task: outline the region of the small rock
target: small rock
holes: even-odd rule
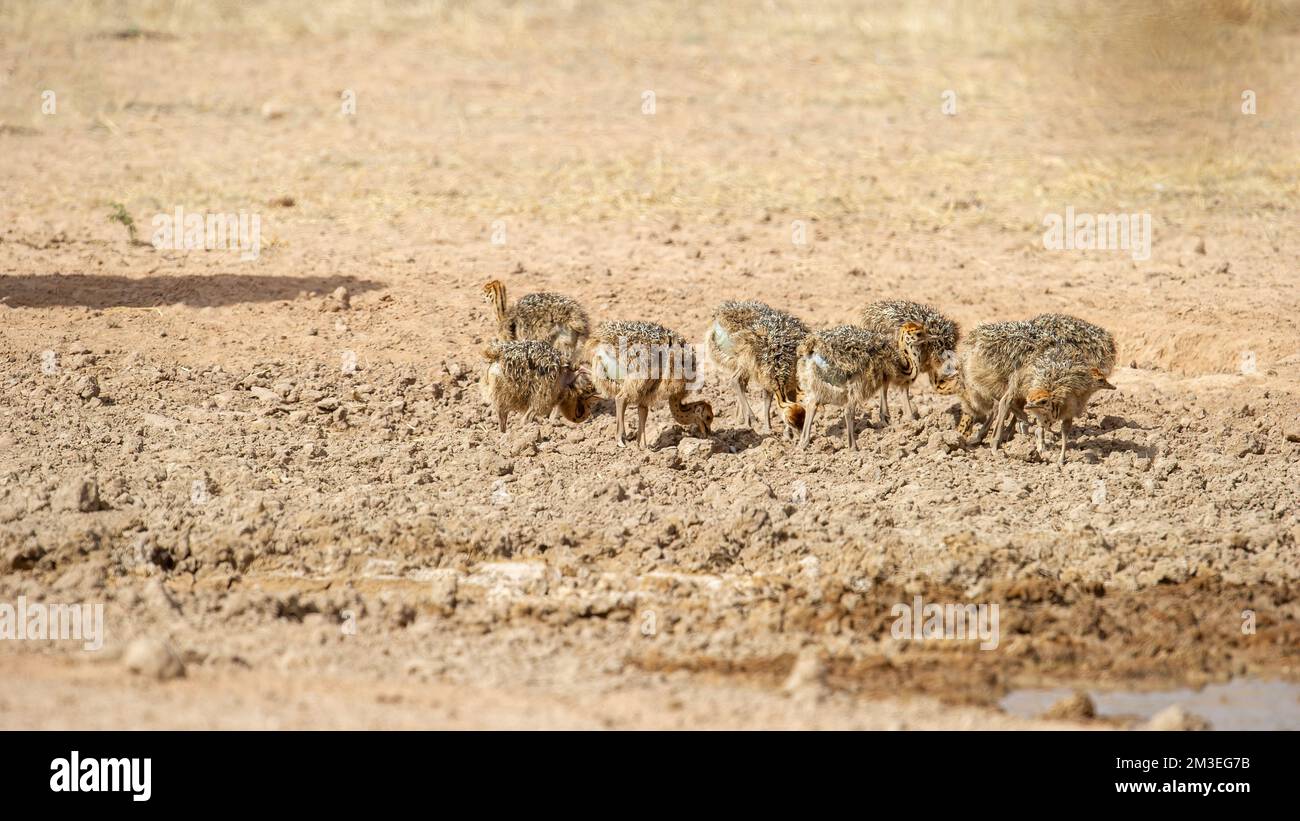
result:
[[[799,654],[782,688],[787,695],[798,697],[810,697],[820,699],[826,691],[826,679],[828,668],[824,651],[816,647],[806,647]]]
[[[77,382],[75,390],[78,396],[83,400],[89,400],[100,395],[100,387],[95,376],[88,375],[83,377]]]
[[[1210,729],[1209,722],[1199,716],[1188,712],[1179,705],[1171,705],[1153,716],[1142,728],[1146,730],[1159,731],[1202,731]]]
[[[329,296],[326,300],[325,307],[328,311],[343,311],[350,309],[350,295],[345,286],[338,286]]]
[[[93,512],[101,508],[98,484],[95,480],[82,477],[69,480],[59,487],[51,498],[51,508],[57,512]]]
[[[177,428],[180,424],[177,420],[156,414],[150,413],[141,413],[141,420],[145,425],[162,429],[173,430]]]
[[[264,401],[278,401],[282,398],[275,392],[266,388],[257,386],[253,386],[248,390],[252,395],[258,399]]]
[[[794,482],[791,488],[790,496],[789,497],[792,504],[805,504],[808,500],[808,487],[805,480],[799,479]]]
[[[1019,498],[1024,497],[1028,495],[1028,491],[1025,485],[1010,478],[1003,478],[999,486],[999,491],[1004,494],[1010,495]]]
[[[184,664],[171,647],[165,642],[155,639],[142,638],[134,641],[128,646],[123,656],[123,664],[131,672],[161,681],[182,677],[185,673]]]
[[[1265,446],[1263,440],[1252,434],[1248,434],[1235,449],[1235,454],[1237,458],[1242,458],[1248,455],[1262,455],[1265,451]]]
[[[683,463],[677,448],[665,448],[658,451],[652,452],[650,456],[651,462],[665,469],[676,470],[682,467]]]
[[[677,454],[684,460],[691,460],[695,459],[702,460],[708,459],[712,452],[712,440],[686,437],[677,444]]]
[[[1178,461],[1171,457],[1165,457],[1163,456],[1156,459],[1152,462],[1152,468],[1160,479],[1164,479],[1171,475],[1179,466]]]
[[[340,407],[340,403],[338,399],[333,397],[327,397],[318,401],[315,406],[318,411],[325,413],[331,413],[335,411]]]
[[[508,459],[487,451],[485,451],[479,455],[478,462],[479,469],[487,473],[492,476],[504,476],[513,472],[513,463]]]
[[[455,607],[458,588],[458,575],[455,570],[443,569],[436,572],[431,584],[431,599],[434,606],[438,608],[445,614],[450,613]]]
[[[265,119],[270,120],[280,119],[286,115],[287,109],[283,104],[276,100],[269,100],[264,102],[260,109],[261,116]]]
[[[535,426],[526,426],[509,438],[507,445],[509,456],[514,457],[531,456],[537,452],[536,446],[540,438],[540,430]]]
[[[1042,719],[1074,721],[1087,721],[1095,718],[1096,713],[1094,704],[1090,697],[1084,692],[1076,692],[1071,695],[1061,699],[1048,708],[1042,715]]]
[[[158,611],[168,614],[178,614],[182,611],[180,605],[167,588],[161,578],[155,577],[145,586],[142,597],[147,604]]]
[[[592,498],[597,498],[608,497],[611,501],[620,502],[626,500],[628,497],[626,489],[622,484],[616,481],[603,482],[597,479],[589,486]]]

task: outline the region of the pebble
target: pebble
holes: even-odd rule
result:
[[[154,577],[146,584],[142,596],[143,600],[151,607],[168,614],[181,614],[181,607],[179,603],[166,586],[161,577]]]
[[[1095,706],[1091,698],[1084,692],[1076,692],[1071,695],[1057,701],[1043,713],[1041,717],[1048,720],[1086,721],[1095,718],[1096,714]]]
[[[94,376],[88,375],[82,377],[77,383],[75,390],[78,396],[83,400],[90,400],[100,395],[100,387],[97,380]]]
[[[185,676],[185,666],[179,657],[169,645],[161,640],[146,638],[141,638],[133,641],[127,648],[123,656],[123,663],[130,672],[150,678],[163,681]]]
[[[101,509],[101,503],[98,484],[95,480],[83,477],[79,477],[67,481],[57,489],[51,499],[51,508],[57,512],[92,512]]]
[[[330,294],[325,303],[326,310],[331,311],[341,311],[350,309],[350,295],[345,286],[339,286]]]
[[[511,437],[508,443],[508,451],[511,457],[521,457],[534,455],[537,451],[536,445],[538,438],[537,428],[529,428]]]
[[[1156,731],[1202,731],[1210,729],[1210,724],[1203,717],[1187,712],[1182,706],[1174,704],[1158,712],[1147,722],[1143,725],[1142,729]]]
[[[686,437],[682,439],[676,447],[678,456],[684,460],[707,460],[712,453],[713,444],[712,440]]]
[[[148,426],[171,430],[177,428],[180,423],[174,419],[156,414],[150,413],[143,413],[141,416],[141,421]]]
[[[434,572],[434,577],[431,581],[431,598],[432,604],[445,614],[449,614],[455,607],[459,583],[458,573],[451,569],[441,569]]]
[[[825,695],[827,688],[826,681],[828,669],[824,651],[817,647],[805,647],[799,654],[790,673],[781,688],[789,696],[799,698],[810,697],[814,700],[818,700]]]
[[[1010,478],[1004,478],[999,485],[999,491],[1004,494],[1020,498],[1028,495],[1028,491],[1025,485]]]

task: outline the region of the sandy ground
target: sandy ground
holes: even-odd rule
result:
[[[76,2],[9,4],[0,37],[0,601],[103,602],[107,637],[98,653],[72,642],[0,641],[0,727],[981,727],[1116,726],[1075,716],[1069,725],[1010,717],[996,703],[1019,686],[1169,688],[1245,677],[1300,680],[1300,281],[1300,102],[1294,92],[1300,29],[1295,3],[1155,3],[1138,13],[1047,3],[645,5],[623,10],[588,3],[374,7],[356,2],[204,6],[123,3],[111,14]],[[699,443],[655,409],[646,453],[615,448],[610,408],[580,426],[546,420],[497,433],[476,386],[492,324],[478,288],[496,276],[520,294],[555,289],[580,299],[595,319],[652,319],[697,339],[718,300],[755,296],[820,327],[850,321],[868,300],[898,296],[933,302],[964,325],[1062,310],[1107,326],[1120,342],[1117,389],[1096,399],[1062,470],[1039,460],[1021,435],[1001,458],[953,439],[955,402],[920,387],[921,421],[879,426],[874,406],[861,409],[860,451],[847,451],[837,413],[827,417],[808,453],[731,422],[732,400],[712,377],[702,394],[719,410],[715,436]],[[1042,218],[1065,210],[1152,215],[1152,254],[1045,250]],[[261,254],[152,248],[152,217],[175,210],[259,215]],[[999,644],[892,639],[893,605],[924,601],[999,605]],[[135,640],[166,642],[185,669],[179,679],[130,672]]]

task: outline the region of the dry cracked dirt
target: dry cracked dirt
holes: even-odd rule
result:
[[[19,4],[0,39],[4,99],[0,133],[0,601],[103,603],[104,647],[91,653],[72,641],[0,641],[0,727],[1000,728],[1140,726],[1062,709],[1043,719],[1006,714],[997,702],[1019,687],[1156,690],[1240,679],[1300,680],[1300,256],[1297,103],[1259,79],[1260,114],[1210,114],[1258,64],[1296,68],[1297,19],[1213,17],[1213,48],[1168,21],[1123,20],[1136,34],[1184,37],[1190,58],[1112,77],[1067,4],[1028,24],[1029,4],[1001,3],[977,20],[945,3],[916,5],[922,12],[831,3],[815,13],[710,13],[664,2],[628,10],[492,4],[433,20],[373,19],[355,27],[354,3],[327,3],[309,28],[278,17],[186,21],[128,3],[122,19],[71,16],[46,26],[44,6]],[[879,425],[875,405],[859,409],[859,451],[847,450],[838,412],[825,415],[808,452],[732,422],[733,400],[713,374],[702,392],[719,413],[712,438],[693,439],[655,407],[646,451],[616,448],[609,404],[584,424],[515,418],[502,436],[478,393],[482,349],[494,327],[478,288],[501,277],[515,297],[537,289],[570,293],[600,319],[652,319],[698,339],[718,300],[757,297],[822,327],[850,320],[869,300],[902,296],[933,303],[970,328],[981,322],[1063,310],[1114,332],[1122,366],[1079,424],[1064,467],[1040,460],[1023,434],[1000,457],[955,437],[956,402],[918,386],[919,421]],[[149,219],[180,204],[195,211],[254,210],[263,220],[260,256],[152,248]],[[1152,255],[1045,250],[1040,220],[1065,207],[1153,214]],[[998,642],[895,640],[893,607],[923,601],[999,605]],[[945,82],[958,84],[957,117],[940,112]],[[339,89],[358,89],[356,115],[339,116]],[[66,100],[55,116],[39,111],[45,86]],[[110,202],[132,216],[140,236],[130,237]],[[657,111],[645,115],[643,89],[656,89]]]

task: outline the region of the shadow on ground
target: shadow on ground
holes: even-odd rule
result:
[[[94,309],[118,307],[156,307],[180,303],[196,307],[220,306],[240,303],[271,302],[297,299],[300,294],[314,292],[323,296],[343,285],[353,295],[386,287],[381,283],[348,276],[279,276],[227,274],[130,277],[101,275],[57,274],[53,275],[16,275],[0,276],[0,302],[14,308],[41,308],[65,306],[81,306]]]

